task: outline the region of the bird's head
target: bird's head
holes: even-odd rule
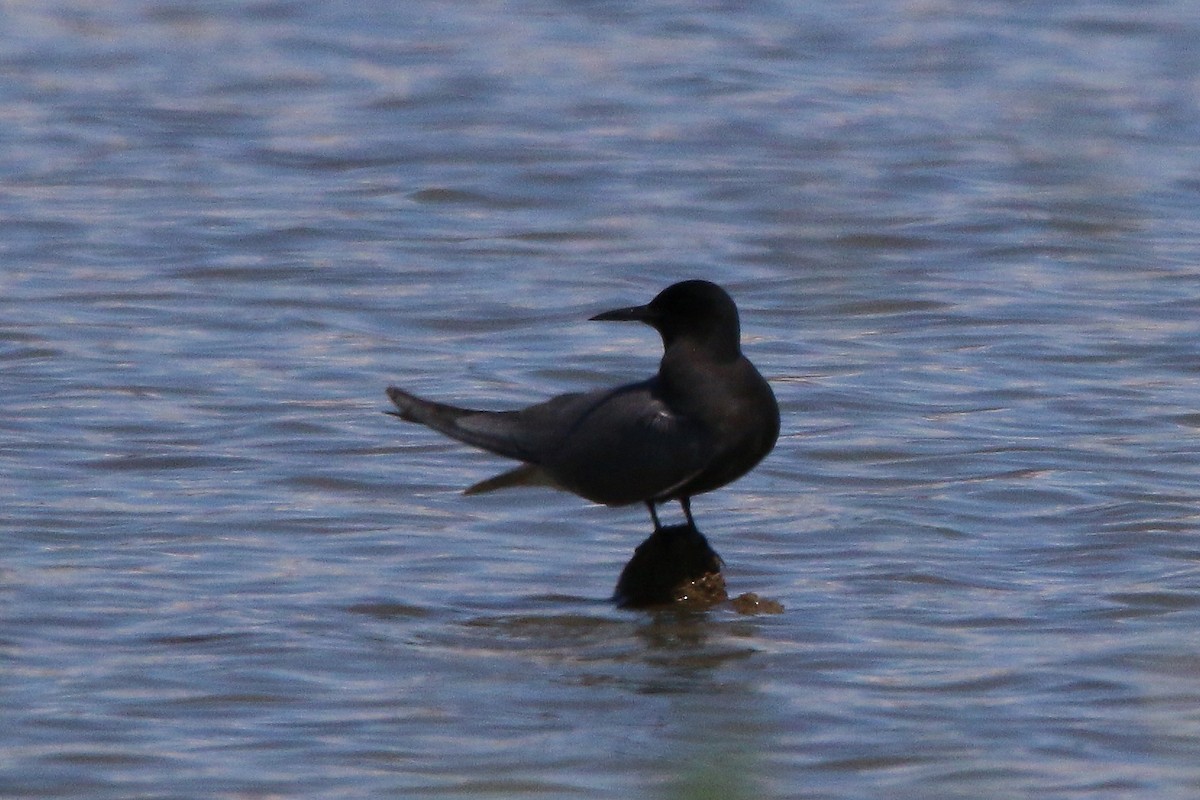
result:
[[[663,290],[649,304],[612,310],[593,316],[591,320],[608,321],[640,321],[653,327],[660,332],[666,349],[677,341],[687,342],[718,354],[737,355],[740,351],[740,330],[737,307],[731,297],[716,284],[702,280],[689,280],[674,284]]]

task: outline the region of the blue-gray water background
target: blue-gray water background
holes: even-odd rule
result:
[[[873,0],[793,2],[178,2],[5,2],[0,18],[0,797],[123,798],[986,798],[1194,800],[1200,793],[1200,11],[1194,0],[1139,2]],[[605,601],[622,564],[649,530],[646,514],[537,491],[464,498],[457,491],[503,464],[382,414],[388,382],[467,404],[499,408],[648,375],[660,349],[650,329],[584,321],[689,276],[723,283],[741,304],[747,351],[774,384],[785,418],[778,449],[747,479],[695,502],[701,525],[725,559],[730,588],[780,600],[782,616],[618,612]]]

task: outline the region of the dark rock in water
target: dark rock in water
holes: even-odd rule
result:
[[[627,608],[643,608],[667,605],[680,605],[687,608],[707,609],[727,600],[724,580],[720,572],[722,561],[703,535],[693,525],[676,525],[658,529],[640,545],[620,575],[613,598],[618,605]]]

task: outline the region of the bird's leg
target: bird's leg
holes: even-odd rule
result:
[[[655,532],[661,531],[661,524],[658,517],[655,506],[654,501],[646,501],[646,505],[648,509],[654,525]]]
[[[690,497],[684,496],[679,498],[679,500],[687,521],[689,525],[692,529],[697,530],[692,514],[690,506]]]

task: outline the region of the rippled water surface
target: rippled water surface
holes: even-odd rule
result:
[[[486,797],[625,798],[1194,798],[1200,795],[1200,9],[1194,2],[620,2],[11,2],[0,11],[0,256],[0,796],[45,798]],[[730,589],[778,599],[782,615],[629,613],[606,602],[620,568],[649,529],[645,514],[536,490],[463,498],[458,491],[502,464],[383,414],[387,383],[471,405],[510,408],[551,394],[636,379],[654,370],[660,346],[652,330],[584,321],[598,310],[637,303],[686,276],[721,282],[741,304],[746,350],[774,384],[785,418],[778,448],[750,477],[695,501],[699,522],[725,560]]]

